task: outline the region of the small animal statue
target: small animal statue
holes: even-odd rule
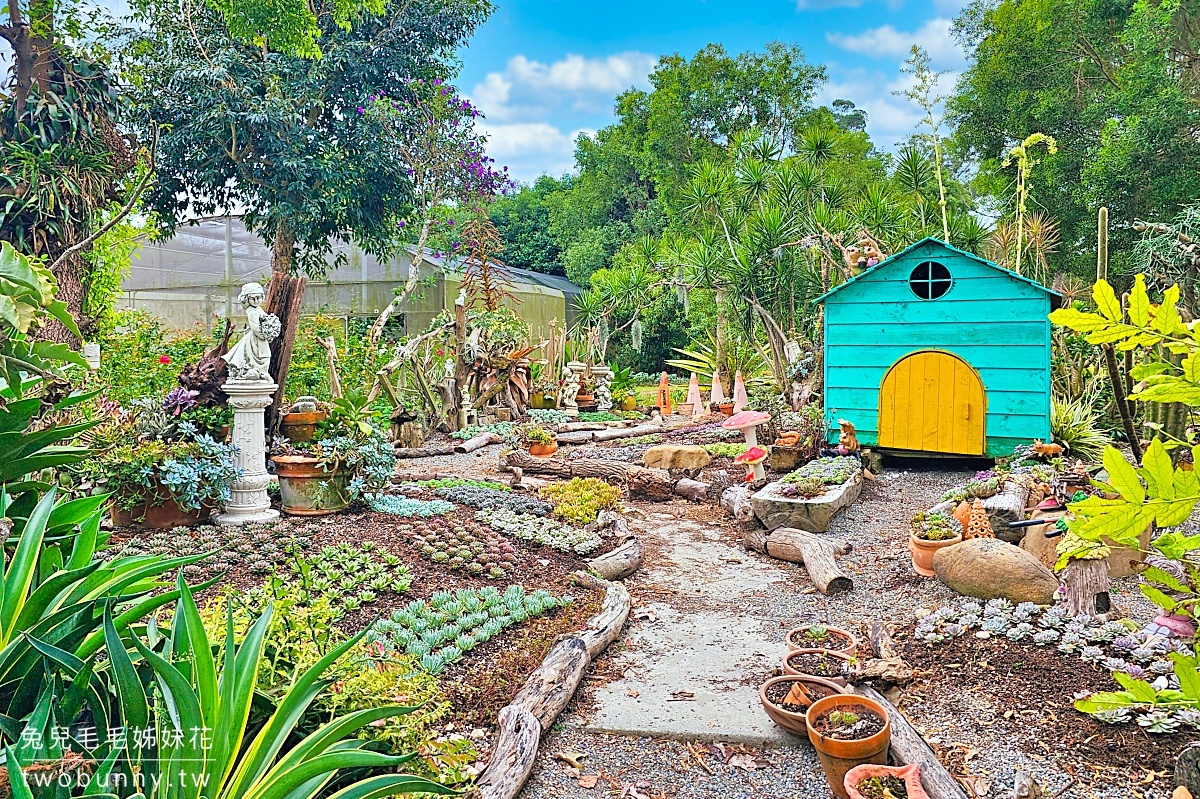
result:
[[[860,449],[860,445],[857,439],[854,426],[850,421],[843,419],[839,419],[838,422],[840,429],[837,451],[839,454],[844,456],[857,454]]]
[[[884,260],[886,256],[882,253],[871,239],[864,238],[857,243],[860,260],[866,269],[872,267]]]
[[[856,275],[864,268],[866,259],[862,257],[859,248],[851,244],[843,250],[847,268],[852,276]]]
[[[1032,445],[1031,450],[1034,455],[1039,458],[1047,461],[1063,455],[1065,448],[1061,445],[1053,442],[1048,444],[1037,438]]]

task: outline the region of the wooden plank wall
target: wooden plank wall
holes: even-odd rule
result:
[[[888,369],[906,355],[922,349],[942,350],[959,356],[978,371],[986,390],[988,455],[1008,455],[1016,444],[1049,439],[1050,387],[1050,295],[1041,289],[974,260],[930,244],[862,278],[828,298],[825,303],[825,408],[832,421],[845,417],[854,423],[863,444],[874,445],[877,437],[879,388]],[[954,281],[949,293],[935,300],[919,300],[909,288],[908,276],[916,265],[931,258],[948,266]]]

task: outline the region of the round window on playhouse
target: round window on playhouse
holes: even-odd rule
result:
[[[915,295],[921,299],[930,300],[940,298],[948,292],[952,284],[952,279],[949,270],[942,263],[934,261],[927,261],[919,264],[915,267],[910,275],[909,282],[910,288]]]

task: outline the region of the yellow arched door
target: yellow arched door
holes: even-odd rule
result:
[[[879,415],[879,447],[892,449],[970,455],[985,454],[985,430],[986,398],[982,383],[977,373],[965,361],[948,353],[936,351],[920,351],[906,356],[891,367],[881,385]]]

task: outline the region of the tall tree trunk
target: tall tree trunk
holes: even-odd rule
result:
[[[293,351],[306,284],[305,278],[292,275],[295,241],[294,233],[286,222],[280,222],[276,228],[272,246],[272,275],[264,305],[265,309],[279,318],[282,328],[281,333],[271,345],[272,354],[269,371],[278,386],[266,414],[268,427],[272,427],[278,415],[285,390],[289,362]]]
[[[83,266],[81,256],[77,253],[67,258],[53,273],[58,285],[57,298],[66,303],[69,313],[83,332],[88,326],[83,316],[83,300],[85,291],[81,276]],[[77,350],[81,341],[57,319],[50,319],[36,334],[39,339],[69,345]]]

